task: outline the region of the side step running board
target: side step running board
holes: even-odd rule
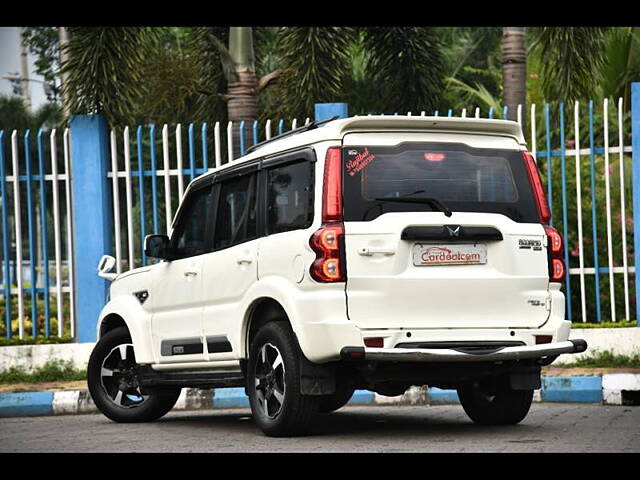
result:
[[[195,372],[184,373],[180,372],[161,372],[154,370],[149,365],[141,365],[137,370],[137,376],[141,388],[172,387],[211,388],[234,387],[241,387],[245,386],[245,378],[241,372],[223,372],[217,373]]]

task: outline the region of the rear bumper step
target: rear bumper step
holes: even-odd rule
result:
[[[560,342],[528,346],[507,346],[491,353],[471,353],[448,348],[382,348],[360,347],[344,347],[341,351],[342,360],[359,361],[421,362],[490,362],[508,360],[534,359],[567,354],[586,352],[587,346],[586,340],[577,339]]]

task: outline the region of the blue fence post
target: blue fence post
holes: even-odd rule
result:
[[[348,118],[348,103],[316,103],[314,110],[315,121],[320,121],[328,119],[337,116],[340,118]]]
[[[96,269],[101,255],[112,253],[113,227],[113,217],[112,194],[109,180],[107,176],[110,166],[109,139],[106,119],[99,115],[73,115],[70,122],[72,145],[72,172],[74,235],[75,296],[76,308],[76,339],[79,343],[96,342],[96,326],[99,314],[107,299],[108,281],[97,276]]]
[[[637,270],[640,266],[637,261],[640,251],[640,82],[635,82],[631,84],[631,102],[632,116],[631,120],[632,134],[632,186],[633,208],[634,242],[634,264]],[[640,273],[636,270],[635,278],[636,318],[636,325],[640,327]]]

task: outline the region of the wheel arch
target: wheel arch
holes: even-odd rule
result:
[[[293,328],[290,317],[282,303],[272,297],[264,296],[254,299],[247,309],[243,324],[243,335],[241,343],[244,349],[243,356],[248,358],[248,353],[251,342],[255,335],[262,326],[273,321],[286,321]]]
[[[131,337],[138,363],[157,363],[153,353],[151,338],[151,315],[142,308],[135,296],[131,295],[131,298],[123,297],[118,297],[110,301],[103,309],[100,315],[97,326],[97,339],[99,340],[106,333],[116,328],[122,327],[126,327]]]
[[[129,328],[124,319],[119,314],[115,313],[111,313],[103,318],[99,326],[98,339],[102,338],[105,334],[117,328],[124,327],[129,331]]]

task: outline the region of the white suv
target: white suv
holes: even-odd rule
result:
[[[360,388],[391,396],[400,395],[412,384],[457,389],[463,408],[475,423],[512,424],[521,421],[529,410],[534,389],[540,388],[540,369],[561,354],[583,352],[587,346],[583,340],[568,340],[571,323],[565,320],[565,298],[560,289],[565,273],[561,235],[549,225],[550,216],[534,158],[528,153],[519,124],[510,121],[455,118],[367,116],[313,123],[252,147],[246,155],[192,181],[173,222],[171,236],[151,235],[145,239],[145,254],[163,261],[118,275],[111,285],[110,299],[98,319],[98,341],[88,364],[88,387],[97,406],[107,417],[124,423],[157,419],[173,408],[182,387],[219,388],[245,386],[256,422],[265,434],[275,436],[302,434],[315,413],[337,410]],[[101,275],[108,276],[109,265],[102,266]]]

